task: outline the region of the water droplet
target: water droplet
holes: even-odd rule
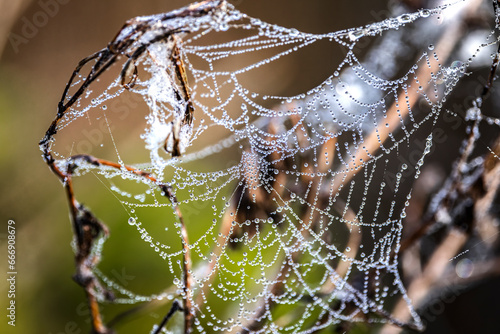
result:
[[[219,25],[219,30],[222,31],[227,31],[229,28],[229,24],[228,26],[227,22],[224,22]]]
[[[474,270],[474,264],[470,259],[466,258],[460,260],[457,264],[455,268],[457,275],[458,276],[462,278],[467,278],[471,276]]]
[[[426,9],[422,9],[420,12],[421,17],[425,17],[423,18],[429,17],[431,13],[430,10]]]
[[[348,33],[349,38],[351,41],[355,41],[364,36],[364,34],[363,30],[355,30],[357,31],[352,31]]]
[[[461,68],[464,64],[463,62],[456,60],[457,61],[453,61],[451,65],[452,68]]]
[[[411,15],[407,14],[404,14],[399,17],[398,16],[398,21],[402,23],[406,23],[411,22],[412,18]]]

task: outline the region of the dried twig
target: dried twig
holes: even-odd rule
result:
[[[86,155],[81,155],[69,157],[66,170],[61,169],[51,151],[51,146],[58,131],[58,125],[65,115],[82,96],[91,84],[95,81],[119,59],[123,57],[128,58],[120,74],[122,85],[126,88],[132,87],[137,77],[137,69],[135,62],[146,50],[148,46],[161,41],[173,40],[172,55],[175,72],[183,90],[182,94],[177,91],[178,99],[186,101],[186,110],[182,122],[189,124],[193,121],[193,110],[181,57],[175,43],[178,34],[189,30],[185,27],[173,28],[168,24],[169,20],[186,17],[201,17],[222,9],[225,5],[225,1],[211,1],[207,0],[161,16],[129,20],[107,47],[80,61],[73,72],[67,84],[59,103],[56,117],[46,132],[45,136],[40,142],[40,147],[43,153],[43,157],[48,166],[64,185],[68,197],[77,245],[76,259],[77,265],[77,273],[74,279],[85,288],[91,312],[93,331],[97,333],[111,333],[103,324],[94,290],[99,287],[98,281],[92,272],[92,267],[96,265],[98,260],[90,256],[92,246],[99,234],[103,231],[107,235],[107,228],[101,223],[85,208],[78,203],[75,198],[71,178],[73,171],[78,168],[80,161],[98,166],[106,166],[118,169],[124,168],[129,172],[148,180],[159,187],[174,205],[176,213],[179,218],[181,225],[183,252],[184,289],[183,307],[185,314],[185,329],[186,333],[190,332],[192,319],[190,290],[191,283],[190,270],[191,264],[187,231],[176,199],[169,186],[159,182],[150,174],[131,167],[99,159]],[[69,96],[69,90],[82,68],[91,61],[96,61],[85,79],[78,87],[73,95]],[[180,155],[178,139],[174,130],[172,156]]]
[[[170,200],[179,219],[182,238],[182,256],[184,284],[183,285],[183,310],[185,314],[185,329],[187,334],[190,330],[193,316],[191,302],[192,298],[191,294],[192,278],[190,273],[191,265],[190,251],[187,232],[177,199],[173,193],[171,187],[158,181],[152,174],[142,171],[134,167],[121,165],[117,163],[101,159],[88,155],[78,155],[72,157],[68,163],[67,180],[71,180],[71,174],[77,169],[80,164],[85,163],[93,165],[97,167],[104,166],[126,171],[132,174],[145,179],[159,188],[166,198]],[[71,197],[74,204],[69,204],[73,213],[74,228],[76,229],[77,240],[83,239],[78,242],[80,251],[77,254],[77,263],[84,261],[90,252],[87,245],[89,242],[85,234],[79,231],[81,225],[84,229],[86,225],[99,226],[103,229],[105,229],[104,225],[97,225],[97,221],[88,210],[80,208],[72,195],[72,186],[66,188],[71,190]],[[89,303],[91,303],[92,317],[94,324],[94,330],[98,333],[109,333],[102,323],[99,311],[98,304],[93,295],[89,294]],[[89,290],[99,283],[98,282],[91,270],[86,270],[87,277],[77,278],[77,282],[91,282],[92,284],[85,289]],[[85,222],[89,221],[93,224],[84,224],[79,216],[85,217]],[[83,210],[83,215],[77,213]],[[95,236],[95,232],[90,235]]]

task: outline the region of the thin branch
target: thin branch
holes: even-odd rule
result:
[[[168,313],[153,333],[154,334],[160,334],[163,328],[168,322],[173,315],[178,311],[183,311],[183,309],[175,299]]]

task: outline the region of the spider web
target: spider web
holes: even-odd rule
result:
[[[470,0],[404,14],[362,27],[323,34],[313,34],[274,25],[246,15],[224,2],[204,2],[204,15],[178,15],[187,9],[141,18],[121,30],[114,41],[123,42],[134,36],[130,51],[145,45],[145,51],[136,60],[137,78],[128,63],[114,65],[75,100],[71,100],[90,77],[76,74],[62,102],[73,102],[54,127],[59,136],[73,144],[69,148],[51,139],[42,144],[42,149],[50,148],[57,169],[76,178],[95,174],[128,213],[123,225],[132,229],[168,267],[164,291],[145,296],[126,289],[96,267],[91,268],[106,289],[114,291],[116,303],[135,303],[158,300],[181,300],[192,316],[192,332],[309,333],[343,322],[388,322],[422,329],[422,322],[411,304],[398,271],[398,254],[412,183],[418,178],[427,155],[434,150],[434,130],[443,113],[457,114],[442,108],[447,98],[478,56],[497,40],[493,31],[482,40],[472,58],[450,59],[451,50],[438,41],[461,37],[455,28],[464,12],[475,4]],[[274,65],[320,41],[335,45],[346,55],[318,86],[298,95],[280,96],[249,87],[252,74],[272,76]],[[100,139],[110,141],[115,149],[108,161],[117,161],[116,165],[91,158],[77,142],[80,134],[69,130],[89,120],[87,134],[101,126]],[[116,122],[113,118],[124,96],[148,108],[136,121]],[[411,320],[391,318],[391,306],[396,299],[406,300]],[[407,63],[401,62],[409,53],[399,45],[413,35],[412,46],[420,51]],[[357,45],[365,40],[376,41],[369,51],[363,52]],[[149,30],[141,35],[134,30],[145,22],[152,22]],[[184,120],[191,103],[194,110],[192,123]],[[497,126],[499,121],[479,114],[475,116]],[[105,239],[95,245],[94,254],[101,254]],[[188,88],[178,72],[181,65],[185,69]],[[121,143],[119,126],[129,129]],[[131,76],[134,84],[124,88],[123,81]],[[178,148],[180,156],[171,153]]]

